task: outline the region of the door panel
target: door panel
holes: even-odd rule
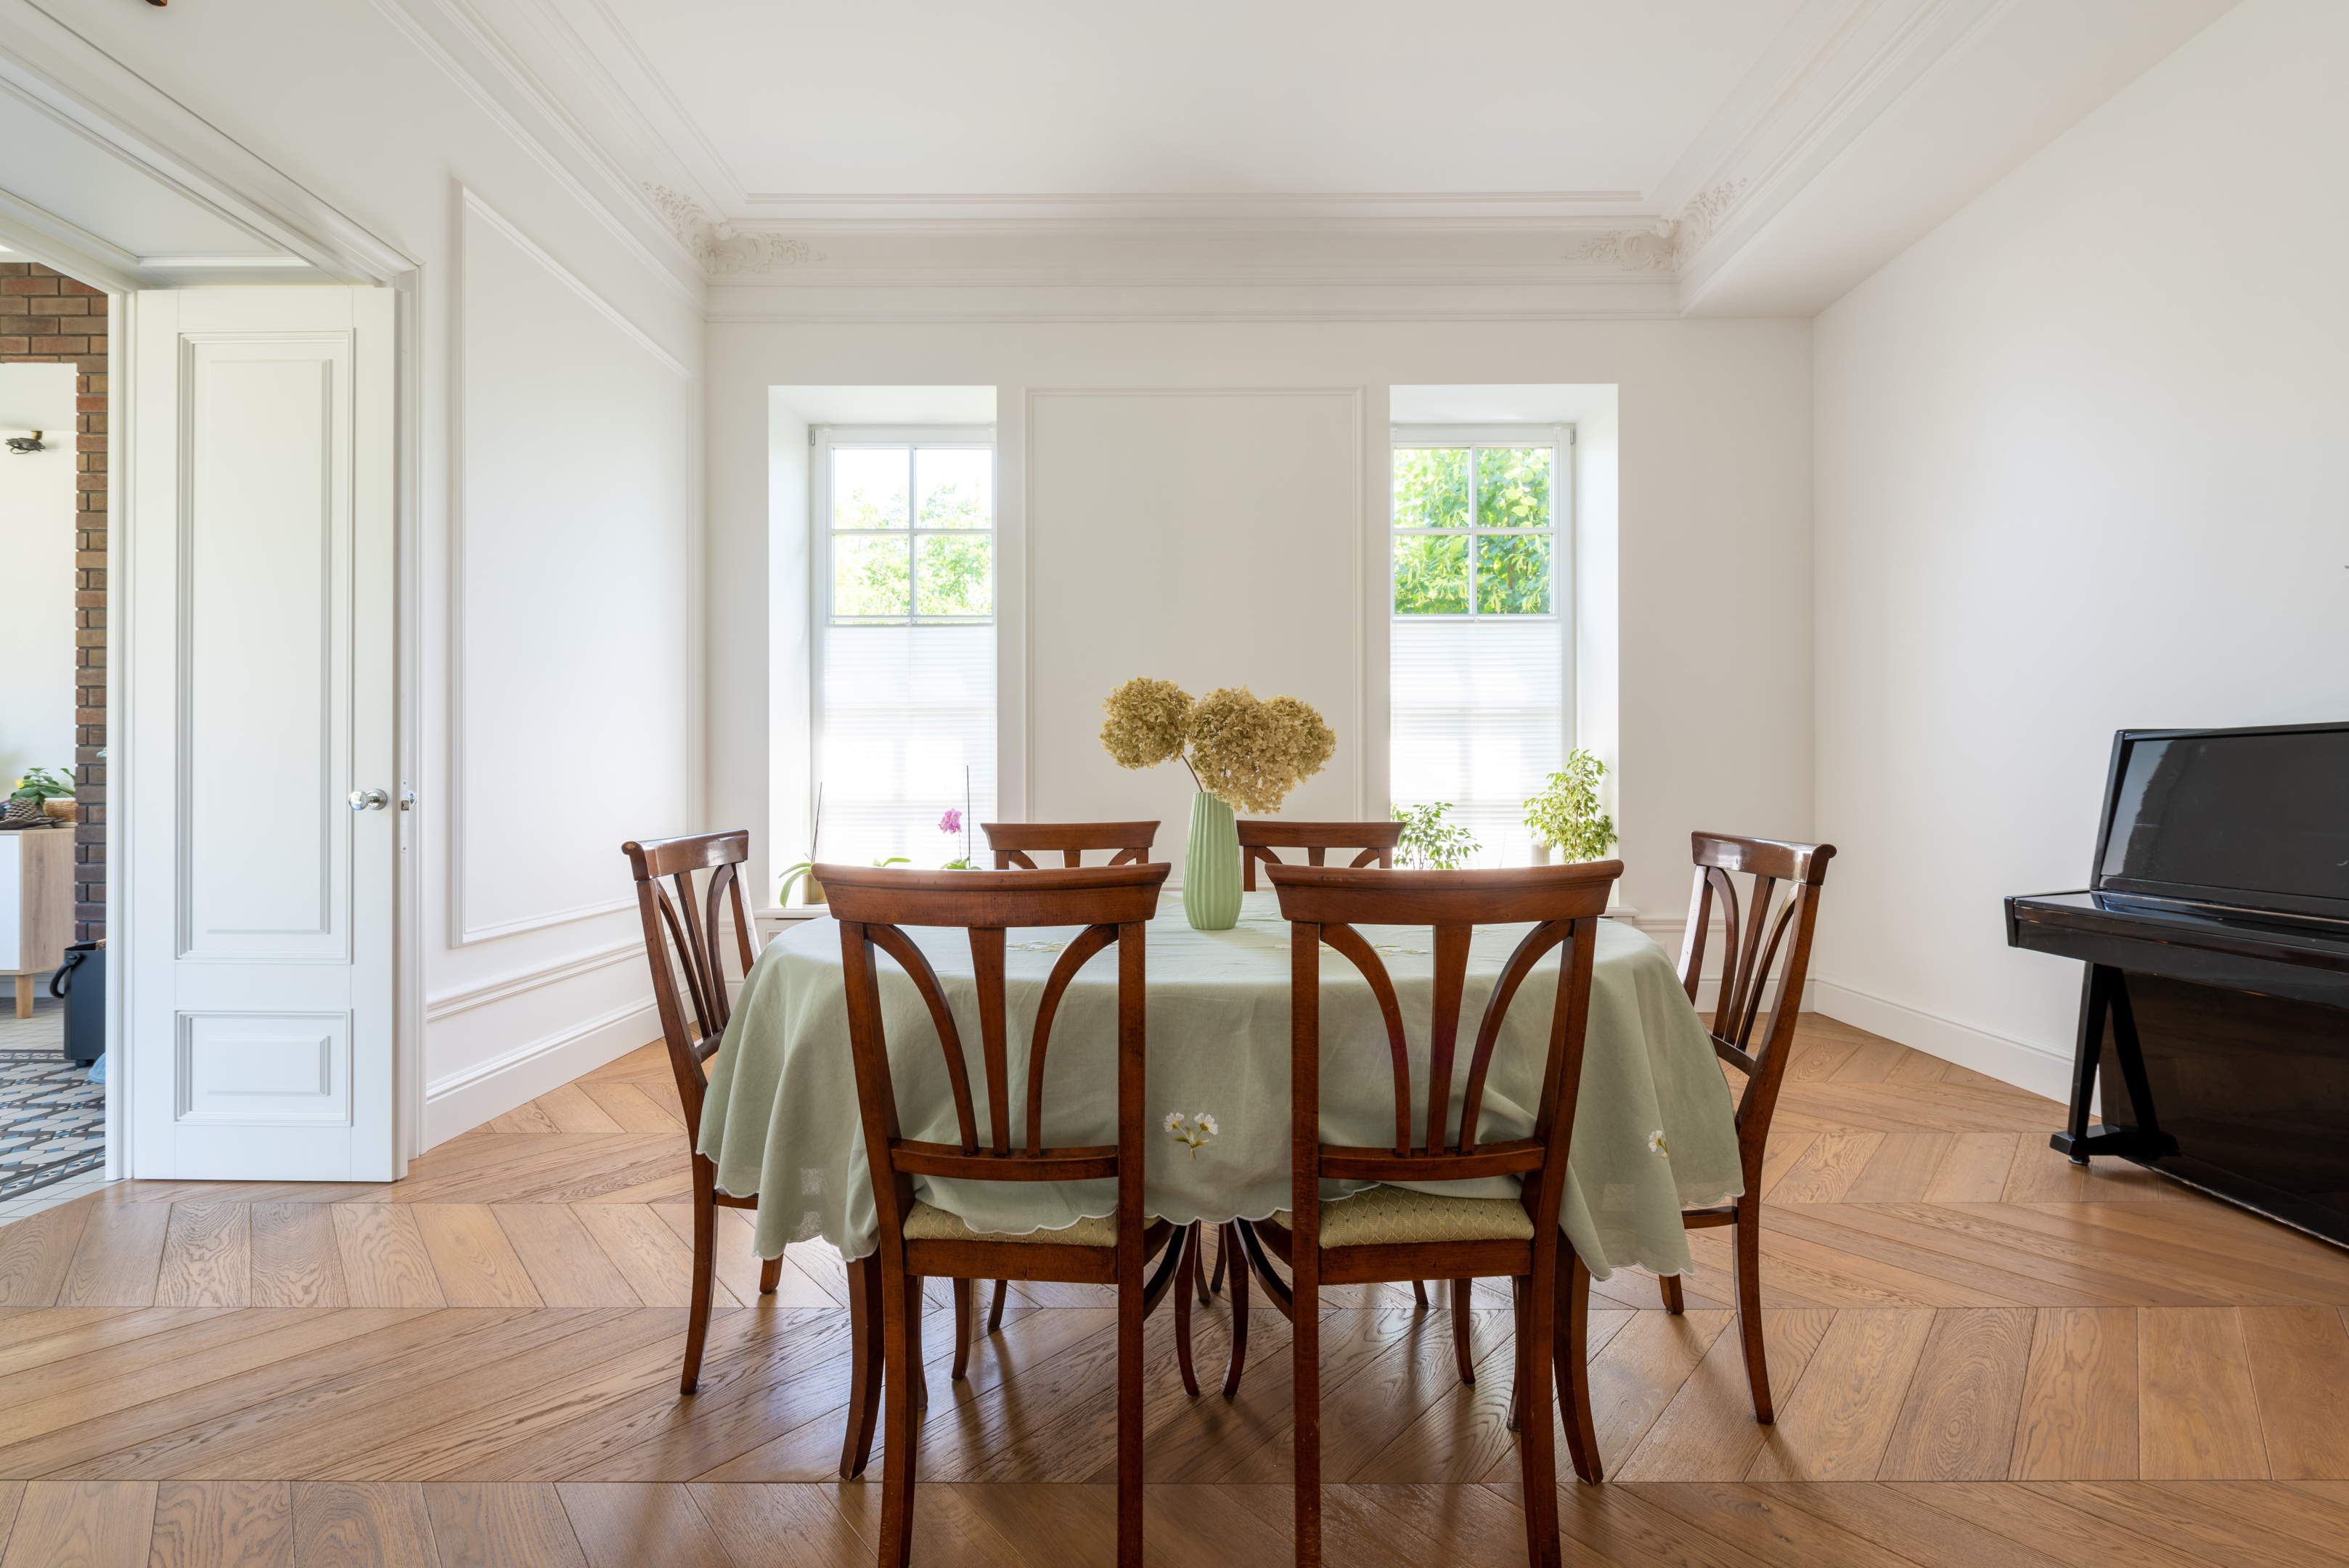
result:
[[[388,1179],[394,1174],[393,940],[397,827],[391,809],[352,809],[353,792],[396,791],[392,296],[367,288],[155,290],[134,299],[128,566],[129,722],[115,774],[124,787],[127,956],[131,1174],[148,1179]]]

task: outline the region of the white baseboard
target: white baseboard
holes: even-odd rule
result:
[[[426,1086],[423,1147],[429,1148],[507,1112],[660,1036],[661,1028],[655,1005],[649,998],[605,1012],[571,1028],[526,1044],[465,1070],[429,1083]]]
[[[2062,1104],[2069,1102],[2072,1058],[1830,981],[1813,978],[1806,987],[1805,1001],[1807,1009]]]

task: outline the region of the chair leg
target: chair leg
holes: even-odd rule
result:
[[[1685,1312],[1682,1278],[1677,1275],[1666,1275],[1659,1277],[1659,1284],[1665,1310],[1669,1314],[1677,1315]]]
[[[922,1361],[920,1340],[920,1281],[885,1268],[882,1283],[887,1416],[879,1552],[880,1568],[904,1568],[910,1560],[916,1462],[920,1418],[914,1376]]]
[[[1603,1461],[1595,1431],[1588,1395],[1588,1322],[1590,1277],[1586,1263],[1564,1242],[1568,1254],[1556,1270],[1552,1364],[1571,1460],[1579,1479],[1594,1485],[1603,1480]]]
[[[970,1345],[973,1335],[974,1281],[958,1277],[952,1280],[954,1312],[955,1350],[950,1380],[957,1382],[964,1380],[967,1376]]]
[[[1743,1349],[1757,1423],[1774,1425],[1775,1414],[1768,1373],[1762,1313],[1758,1251],[1760,1220],[1758,1198],[1740,1198],[1736,1207],[1737,1219],[1733,1230],[1735,1267],[1735,1293]]]
[[[840,1473],[843,1480],[854,1480],[866,1469],[875,1432],[885,1379],[879,1256],[877,1252],[847,1263],[851,1318],[852,1384]]]
[[[1523,1426],[1526,1408],[1526,1390],[1528,1380],[1528,1351],[1532,1343],[1526,1322],[1527,1282],[1523,1277],[1512,1280],[1513,1347],[1513,1385],[1507,1424],[1507,1430],[1519,1431]]]
[[[1319,1416],[1318,1260],[1309,1255],[1311,1248],[1300,1238],[1296,1244],[1292,1275],[1293,1438],[1295,1501],[1294,1544],[1296,1568],[1322,1568]]]
[[[773,1258],[763,1260],[761,1263],[759,1290],[761,1294],[772,1294],[778,1290],[783,1262],[783,1254],[780,1253]]]
[[[1204,1254],[1205,1231],[1204,1221],[1194,1221],[1189,1228],[1189,1247],[1192,1256],[1190,1271],[1195,1289],[1197,1304],[1204,1306],[1210,1303],[1211,1296]]]
[[[1551,1394],[1552,1357],[1537,1352],[1553,1338],[1553,1318],[1557,1305],[1556,1283],[1557,1262],[1554,1253],[1545,1264],[1537,1252],[1535,1272],[1525,1280],[1528,1344],[1537,1349],[1523,1357],[1526,1371],[1525,1399],[1527,1410],[1539,1415],[1525,1422],[1519,1435],[1523,1500],[1529,1563],[1537,1568],[1557,1568],[1560,1563],[1554,1428],[1547,1416]]]
[[[1249,1265],[1242,1252],[1237,1220],[1221,1227],[1218,1266],[1220,1272],[1224,1259],[1232,1258],[1230,1306],[1232,1317],[1231,1345],[1223,1393],[1227,1401],[1237,1396],[1245,1365],[1249,1321]]]
[[[1194,1363],[1191,1323],[1193,1293],[1199,1280],[1198,1261],[1200,1229],[1195,1221],[1176,1233],[1170,1244],[1183,1249],[1174,1290],[1174,1328],[1179,1370],[1185,1394],[1195,1397],[1200,1393]]]
[[[1451,1318],[1456,1366],[1463,1385],[1474,1386],[1475,1371],[1470,1342],[1471,1305],[1474,1280],[1459,1279],[1452,1282]]]
[[[988,1314],[987,1331],[990,1335],[1000,1330],[1004,1314],[1008,1292],[1008,1281],[997,1279],[994,1282],[992,1301]]]
[[[1144,1325],[1145,1313],[1142,1249],[1138,1242],[1120,1248],[1116,1373],[1117,1411],[1117,1561],[1120,1568],[1141,1568],[1143,1561],[1144,1378]],[[1179,1306],[1188,1282],[1178,1280],[1175,1286]]]
[[[714,1285],[715,1212],[714,1166],[707,1158],[697,1155],[691,1159],[695,1211],[693,1271],[686,1350],[680,1383],[681,1395],[695,1394],[706,1344]]]
[[[1414,1279],[1412,1282],[1414,1293],[1416,1309],[1422,1311],[1428,1310],[1431,1303],[1423,1282]]]
[[[1232,1237],[1228,1224],[1217,1228],[1217,1252],[1212,1279],[1208,1287],[1210,1293],[1221,1293],[1225,1285],[1226,1263],[1231,1260],[1230,1247]]]

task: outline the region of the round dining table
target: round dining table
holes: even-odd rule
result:
[[[1192,929],[1171,891],[1146,929],[1146,1212],[1179,1224],[1261,1220],[1290,1207],[1290,936],[1273,891],[1245,894],[1239,922],[1226,931]],[[1599,921],[1587,1041],[1560,1227],[1597,1279],[1627,1263],[1673,1275],[1691,1267],[1682,1210],[1743,1192],[1732,1096],[1707,1033],[1664,950],[1628,923]],[[770,941],[748,974],[711,1070],[698,1140],[723,1192],[759,1195],[754,1243],[761,1257],[821,1236],[851,1261],[875,1251],[879,1235],[850,1047],[838,923],[817,917]],[[1084,965],[1061,1002],[1047,1052],[1044,1143],[1053,1147],[1114,1143],[1117,958],[1113,946]],[[1325,946],[1321,976],[1323,1141],[1367,1147],[1392,1142],[1395,1098],[1387,1038],[1373,992],[1350,961]],[[913,982],[886,954],[874,954],[903,1137],[956,1142],[953,1097],[936,1032]],[[1517,992],[1494,1051],[1478,1141],[1528,1137],[1543,1075],[1560,949],[1552,950]],[[1053,1184],[917,1179],[916,1195],[983,1231],[1026,1233],[1115,1211],[1113,1180]],[[1040,996],[1074,928],[1010,931],[1007,961],[1011,1136],[1024,1141],[1028,1046]],[[1393,978],[1412,1055],[1416,1123],[1424,1124],[1433,934],[1424,928],[1361,928]],[[908,929],[935,968],[975,1059],[979,1034],[969,941],[959,929]],[[1525,926],[1492,925],[1473,936],[1462,1015],[1464,1040]],[[1429,1191],[1513,1198],[1511,1177],[1481,1183],[1428,1183]],[[1455,1072],[1447,1126],[1455,1135],[1465,1072]],[[983,1102],[986,1074],[971,1061],[971,1091]],[[1362,1186],[1326,1182],[1325,1200]]]

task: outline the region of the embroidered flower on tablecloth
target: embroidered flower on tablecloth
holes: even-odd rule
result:
[[[1201,1147],[1220,1131],[1213,1115],[1203,1112],[1187,1121],[1180,1112],[1169,1112],[1163,1125],[1175,1138],[1189,1147],[1191,1157],[1195,1160]]]
[[[1660,1128],[1651,1133],[1647,1139],[1647,1145],[1651,1151],[1660,1158],[1670,1158],[1670,1150],[1663,1132]]]

